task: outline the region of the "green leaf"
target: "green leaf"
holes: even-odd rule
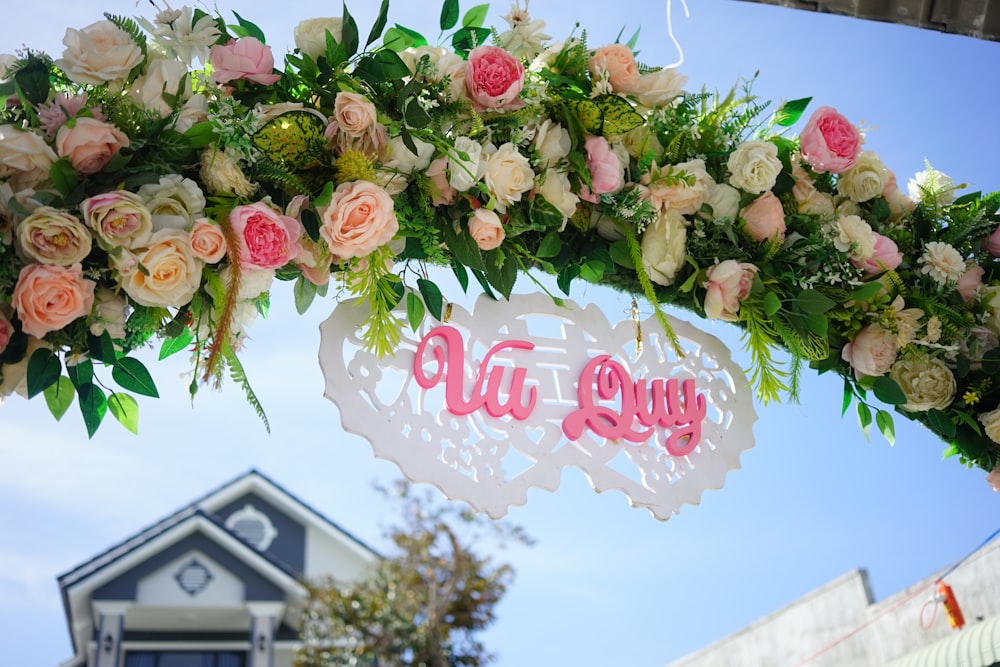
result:
[[[407,101],[404,113],[404,121],[410,127],[418,129],[427,127],[431,123],[431,118],[427,111],[414,97]]]
[[[502,262],[502,250],[496,249],[484,253],[484,261],[486,265],[485,273],[489,283],[508,300],[518,275],[518,265],[513,257],[505,257]]]
[[[419,33],[395,23],[395,26],[387,31],[383,40],[384,46],[392,50],[397,52],[405,50],[406,48],[424,46],[428,44],[427,39]]]
[[[386,25],[389,6],[389,0],[382,0],[378,16],[369,34],[366,44],[366,48],[378,39],[381,35]]]
[[[241,29],[242,30],[236,31],[241,36],[247,36],[254,37],[262,43],[266,43],[263,31],[255,24],[245,19],[236,12],[232,11],[237,20]]]
[[[993,376],[1000,372],[1000,348],[996,348],[984,353],[982,361],[982,370],[988,375]]]
[[[905,393],[898,383],[890,377],[886,376],[881,376],[874,381],[873,390],[875,397],[879,400],[888,405],[904,405],[907,401],[907,397]]]
[[[296,310],[300,315],[306,313],[314,300],[317,293],[316,286],[303,276],[299,276],[294,285],[293,291]]]
[[[304,229],[311,240],[318,242],[320,237],[319,230],[321,227],[319,217],[313,208],[308,208],[301,211],[300,218]],[[331,187],[332,193],[332,184],[328,183]]]
[[[442,230],[445,243],[457,261],[470,269],[482,271],[486,270],[482,252],[465,226],[457,234],[451,225],[445,225]]]
[[[118,422],[133,434],[138,435],[138,425],[139,407],[135,398],[128,394],[120,392],[113,392],[108,400],[108,406],[112,414]]]
[[[802,291],[793,299],[793,303],[804,313],[824,313],[833,308],[836,304],[834,301],[816,290],[808,289]]]
[[[123,357],[114,364],[112,371],[112,377],[123,388],[138,394],[155,398],[159,397],[155,384],[149,372],[139,360],[131,357]]]
[[[860,428],[866,439],[869,439],[870,435],[870,426],[872,422],[872,416],[871,411],[868,405],[862,402],[859,402],[857,408],[857,415]]]
[[[567,100],[566,104],[576,117],[585,131],[590,134],[605,136],[621,134],[640,126],[644,123],[643,117],[635,111],[633,105],[623,98],[612,94],[605,94],[592,99],[572,100]]]
[[[926,415],[929,426],[945,440],[953,438],[956,434],[957,430],[956,426],[947,416],[944,412],[935,409],[927,411]]]
[[[574,280],[581,275],[581,270],[579,265],[573,264],[568,266],[561,272],[557,275],[557,285],[564,294],[569,295],[571,290],[571,285]]]
[[[462,20],[462,26],[465,28],[480,28],[484,23],[488,13],[489,4],[481,4],[471,7],[465,14]],[[456,1],[456,11],[458,3]]]
[[[460,11],[458,0],[444,0],[441,11],[440,18],[440,27],[443,32],[451,29],[457,24]]]
[[[853,401],[854,395],[853,389],[849,381],[845,377],[844,384],[841,418],[845,416],[848,409]]]
[[[357,53],[359,46],[359,40],[358,27],[355,20],[348,11],[345,1],[343,5],[342,16],[342,35],[341,42],[346,52],[346,58],[349,59]]]
[[[79,393],[80,388],[91,383],[94,376],[93,362],[87,358],[77,363],[71,365],[67,364],[66,370],[69,378]]]
[[[334,190],[334,186],[332,182],[327,182],[320,194],[314,199],[314,205],[318,208],[324,208],[330,205]],[[318,220],[317,225],[318,227]]]
[[[50,169],[50,176],[56,188],[63,197],[68,197],[73,190],[77,187],[79,180],[78,174],[68,158],[60,158],[53,163]]]
[[[551,231],[543,238],[536,252],[536,256],[543,259],[557,256],[560,252],[562,248],[562,240],[558,231]]]
[[[766,315],[770,317],[777,313],[781,308],[781,301],[776,293],[768,291],[763,298],[763,309]]]
[[[452,45],[457,54],[465,58],[468,52],[477,47],[485,44],[491,33],[489,29],[477,27],[463,27],[454,33],[452,39]]]
[[[811,313],[806,316],[806,324],[809,330],[810,331],[820,337],[825,338],[828,332],[829,322],[825,315],[818,313]]]
[[[163,360],[176,353],[186,349],[193,340],[193,334],[186,326],[180,335],[164,340],[161,346],[158,356],[158,360]]]
[[[28,58],[26,63],[17,72],[14,76],[15,87],[21,97],[32,105],[36,105],[46,101],[50,90],[50,83],[48,67],[44,60],[33,55]]]
[[[617,241],[612,244],[609,249],[611,257],[616,264],[625,268],[631,269],[635,268],[627,241]]]
[[[69,378],[61,375],[56,382],[48,386],[44,391],[44,397],[51,414],[58,422],[62,418],[74,400],[75,392],[73,385]]]
[[[28,362],[26,374],[28,398],[32,398],[45,390],[58,381],[62,368],[59,358],[49,348],[38,348],[32,355]]]
[[[383,79],[402,79],[411,75],[409,68],[396,52],[388,49],[382,49],[374,54],[374,60],[380,65]]]
[[[874,281],[863,285],[854,290],[853,294],[855,301],[867,301],[874,297],[883,291],[885,287],[881,282]]]
[[[955,443],[951,443],[942,451],[942,461],[960,454],[961,452]]]
[[[774,118],[774,122],[780,126],[787,127],[792,125],[797,122],[808,105],[811,101],[812,97],[803,98],[784,102],[775,113]]]
[[[462,289],[463,293],[467,293],[469,281],[468,271],[465,266],[458,261],[453,257],[450,263],[452,270]]]
[[[495,300],[497,299],[484,272],[474,269],[471,271],[486,295]]]
[[[109,334],[105,331],[101,336],[97,336],[89,335],[87,340],[89,356],[94,359],[108,365],[114,364],[118,357],[118,353]]]
[[[605,267],[604,263],[598,260],[587,260],[580,268],[580,276],[585,280],[596,283],[600,282],[604,275],[606,267]]]
[[[438,286],[434,282],[420,277],[417,281],[418,288],[425,304],[433,317],[440,321],[443,314],[443,296]]]
[[[540,231],[552,228],[559,228],[565,223],[566,217],[550,202],[541,195],[537,194],[529,200],[528,216],[530,221],[533,226]]]
[[[410,326],[413,331],[417,331],[424,318],[425,312],[425,307],[419,296],[415,293],[411,291],[406,295],[407,303],[407,319]]]
[[[184,132],[184,136],[188,139],[190,147],[194,149],[198,149],[203,148],[215,143],[217,137],[215,125],[209,121],[204,121],[194,125]]]
[[[77,387],[80,408],[90,439],[94,436],[107,412],[107,401],[104,392],[97,386],[88,382]]]
[[[877,412],[875,418],[877,427],[890,445],[895,445],[895,435],[893,418],[891,414],[884,410],[879,409]]]

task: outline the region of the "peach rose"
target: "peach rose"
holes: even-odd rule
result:
[[[469,221],[469,232],[479,248],[484,251],[492,250],[500,246],[505,238],[505,233],[499,216],[493,211],[478,207]]]
[[[224,236],[220,226],[207,219],[201,218],[196,220],[190,233],[190,239],[191,249],[194,256],[210,264],[216,264],[226,256],[226,245]]]
[[[239,262],[242,269],[277,269],[288,263],[302,251],[298,241],[303,229],[301,223],[294,218],[283,215],[262,202],[249,205],[236,206],[230,214],[229,220],[240,243],[240,253]]]
[[[137,303],[145,306],[166,308],[183,306],[191,301],[201,282],[203,263],[194,256],[191,248],[189,233],[168,228],[155,233],[150,239],[148,247],[136,252],[138,264],[145,270],[136,270],[121,276],[121,284],[126,293]]]
[[[92,238],[87,228],[75,217],[63,211],[47,206],[41,206],[21,222],[18,228],[18,239],[24,253],[39,263],[66,266],[80,263],[90,254],[92,247]]]
[[[466,91],[477,111],[509,111],[524,107],[524,101],[518,98],[524,84],[524,68],[521,62],[502,48],[495,46],[484,45],[474,49],[469,53],[466,80]]]
[[[210,50],[210,61],[213,68],[212,79],[221,84],[236,80],[245,80],[264,85],[270,85],[280,79],[280,75],[274,73],[274,60],[271,48],[254,37],[249,36],[230,41],[226,44],[212,46]]]
[[[706,170],[704,161],[700,159],[693,159],[682,163],[660,167],[655,162],[639,181],[648,187],[648,196],[652,204],[661,210],[672,209],[684,215],[693,215],[699,210],[710,192],[717,185]]]
[[[12,304],[21,322],[21,329],[28,335],[41,338],[50,332],[61,329],[75,320],[90,313],[94,302],[95,281],[85,278],[80,263],[67,267],[55,265],[31,264],[21,270],[12,297]]]
[[[112,191],[88,198],[81,203],[81,210],[85,220],[96,233],[100,244],[107,249],[118,247],[131,248],[144,245],[152,232],[152,221],[150,212],[144,206],[141,197],[137,194],[126,191]]]
[[[818,173],[830,172],[839,173],[851,167],[856,161],[861,149],[861,138],[859,130],[846,118],[830,107],[823,106],[814,112],[800,135],[800,145],[803,159]]]
[[[782,204],[778,198],[770,190],[760,196],[747,206],[740,210],[740,216],[745,222],[744,228],[751,238],[759,242],[772,239],[784,240],[786,226]]]
[[[588,67],[594,80],[603,79],[605,71],[614,92],[629,92],[634,88],[639,79],[638,66],[632,51],[627,45],[618,43],[600,47],[594,51],[588,62]]]
[[[854,370],[856,377],[869,376],[880,376],[889,371],[896,359],[898,346],[895,334],[876,324],[869,324],[860,330],[853,341],[844,346],[841,353],[842,359],[848,362]]]
[[[334,105],[334,114],[339,130],[354,138],[359,138],[369,133],[377,123],[377,112],[373,103],[362,95],[343,91],[337,93]]]
[[[68,29],[65,34],[63,40],[65,47],[62,58],[55,61],[55,65],[65,72],[68,78],[77,84],[98,86],[115,81],[123,81],[133,69],[142,63],[144,57],[142,51],[129,34],[107,19],[92,24],[80,30]]]
[[[730,259],[722,261],[709,269],[706,275],[707,281],[703,285],[706,289],[704,304],[705,315],[710,319],[720,319],[733,322],[737,321],[737,315],[742,301],[748,296],[758,269],[755,265]]]
[[[368,181],[350,181],[337,186],[329,205],[321,213],[320,235],[326,242],[331,253],[341,258],[363,257],[390,241],[398,230],[398,221],[395,214],[393,200],[385,190]]]
[[[128,136],[111,124],[86,117],[82,117],[73,120],[62,126],[57,133],[55,145],[58,156],[68,158],[75,170],[82,175],[91,175],[100,172],[122,148],[128,147],[130,143]]]
[[[48,179],[50,170],[57,157],[41,136],[33,132],[21,130],[12,125],[0,125],[0,167],[3,171],[14,170],[9,179],[14,192],[37,186]]]

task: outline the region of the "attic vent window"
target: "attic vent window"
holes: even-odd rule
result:
[[[195,596],[207,587],[212,578],[210,570],[203,564],[194,557],[176,572],[175,578],[180,588],[193,597]]]
[[[241,539],[257,549],[263,551],[271,545],[278,533],[268,517],[263,513],[250,504],[246,504],[243,508],[232,513],[225,522],[225,527],[234,533]]]

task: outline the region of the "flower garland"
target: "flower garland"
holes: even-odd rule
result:
[[[487,293],[508,297],[517,279],[537,269],[554,275],[565,294],[576,279],[612,285],[658,305],[669,303],[742,326],[752,384],[763,403],[796,393],[804,366],[844,376],[846,409],[854,402],[862,427],[895,437],[889,407],[930,427],[962,462],[992,471],[1000,465],[1000,270],[999,194],[969,193],[929,166],[903,190],[851,121],[829,106],[814,110],[796,139],[786,136],[811,100],[787,101],[771,114],[746,82],[724,96],[684,91],[686,80],[676,69],[644,67],[635,59],[634,40],[592,48],[580,34],[553,43],[543,23],[515,4],[502,31],[485,27],[485,4],[461,13],[457,0],[445,0],[439,21],[447,46],[432,46],[416,30],[389,24],[386,0],[364,44],[353,16],[302,21],[294,32],[296,48],[278,64],[259,27],[235,13],[235,23],[190,7],[160,11],[152,21],[113,16],[65,34],[62,58],[26,50],[0,60],[0,329],[0,394],[43,395],[57,419],[76,401],[92,436],[108,412],[135,432],[139,407],[133,394],[157,396],[156,383],[131,352],[160,339],[160,358],[190,350],[199,381],[221,382],[227,371],[264,417],[238,359],[246,330],[266,308],[273,279],[294,281],[296,306],[303,313],[319,295],[361,296],[370,309],[363,340],[375,354],[391,354],[402,327],[443,316],[446,300],[425,271],[426,264],[450,266],[465,289],[473,278]],[[773,360],[777,347],[791,353],[788,365]],[[97,376],[103,365],[118,388]]]

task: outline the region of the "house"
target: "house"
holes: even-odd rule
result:
[[[261,473],[253,469],[58,577],[74,653],[61,667],[290,667],[298,644],[297,630],[308,593],[302,582],[327,575],[346,581],[360,578],[380,557],[375,551]]]

